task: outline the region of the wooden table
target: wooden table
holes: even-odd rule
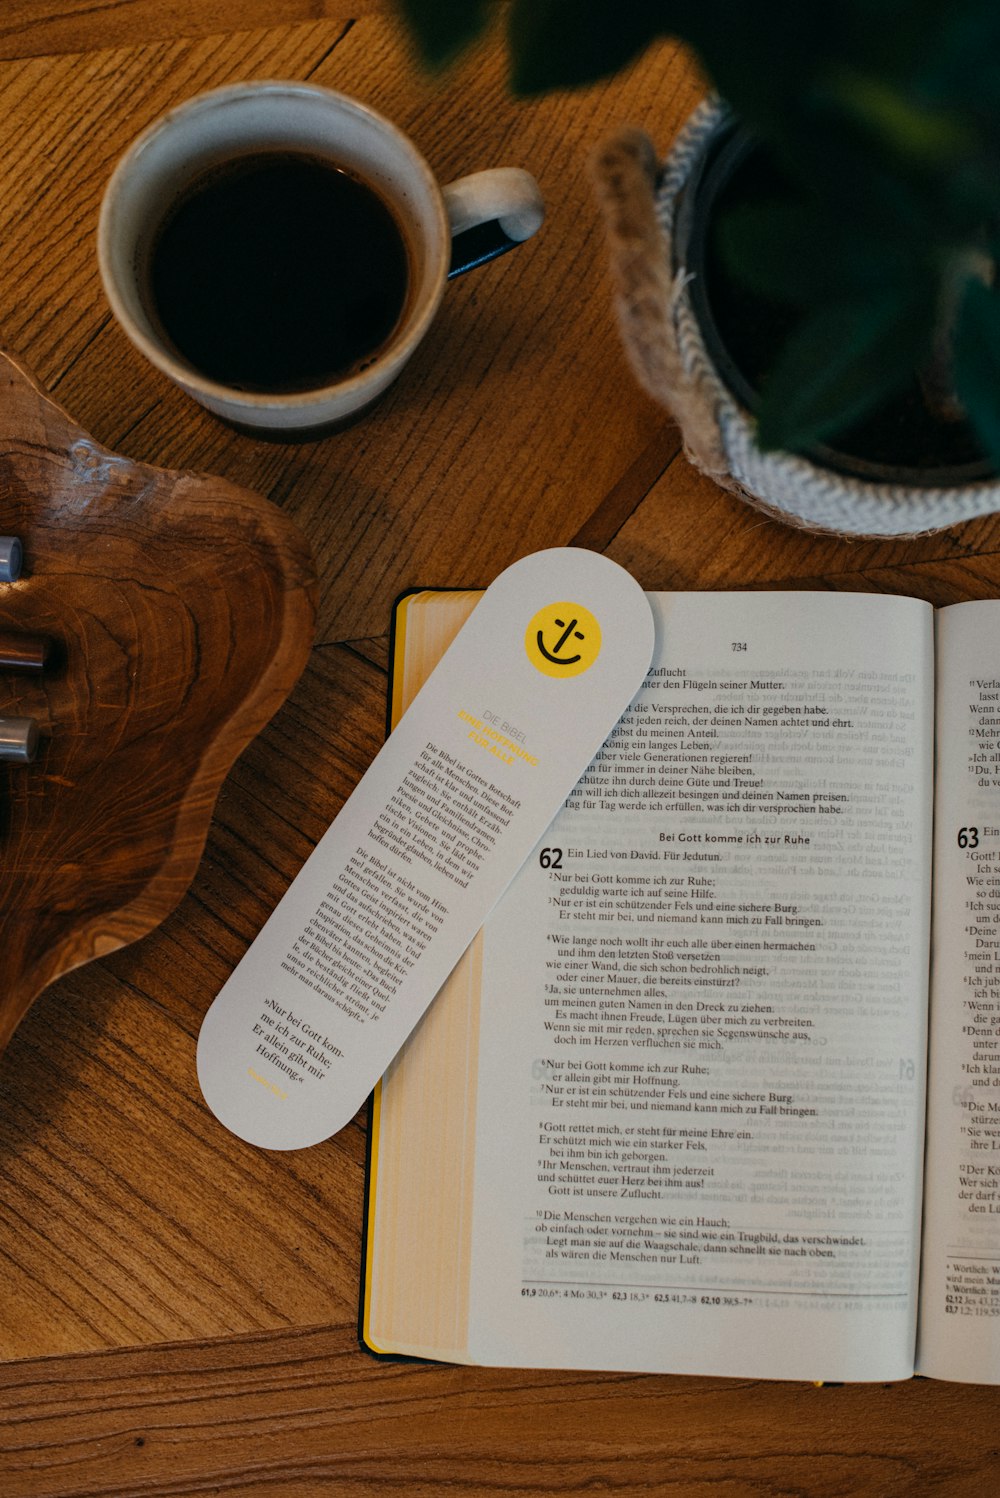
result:
[[[508,99],[499,48],[489,46],[441,83],[423,78],[383,5],[331,0],[5,0],[0,22],[0,336],[97,440],[138,460],[216,473],[262,492],[299,522],[316,553],[321,589],[318,637],[304,679],[225,782],[196,882],[174,914],[149,938],[63,978],[36,1003],[0,1064],[0,1495],[128,1495],[509,1494],[976,1494],[995,1491],[1000,1391],[927,1382],[833,1389],[678,1378],[503,1372],[373,1362],[355,1341],[366,1126],[362,1116],[325,1146],[287,1156],[259,1154],[220,1129],[201,1104],[193,1066],[195,1034],[208,1003],[374,754],[383,736],[389,605],[413,584],[486,585],[507,562],[544,545],[575,543],[607,552],[650,588],[722,588],[798,581],[905,591],[941,602],[1000,592],[1000,522],[989,519],[917,541],[884,543],[821,538],[774,524],[715,488],[684,462],[674,428],[632,383],[617,341],[586,163],[607,128],[632,120],[665,147],[701,92],[690,63],[667,43],[611,85],[525,104]],[[166,107],[208,86],[265,75],[310,79],[355,93],[408,128],[443,180],[487,164],[525,164],[541,181],[550,217],[537,241],[451,287],[435,329],[389,398],[362,426],[322,441],[287,447],[236,434],[209,417],[145,365],[110,319],[93,253],[98,203],[112,164],[135,133]]]

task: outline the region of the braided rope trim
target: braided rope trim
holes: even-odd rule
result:
[[[679,361],[690,387],[682,400],[669,400],[691,454],[698,463],[699,435],[708,419],[714,428],[734,488],[769,513],[809,529],[862,536],[911,536],[930,533],[1000,509],[1000,483],[993,479],[957,487],[921,487],[862,481],[824,468],[799,455],[759,451],[755,443],[753,418],[734,398],[720,378],[709,355],[687,291],[690,276],[682,265],[673,285],[672,328]],[[730,117],[727,107],[715,97],[701,103],[680,133],[663,167],[655,198],[656,215],[670,255],[673,241],[677,203],[693,170]],[[695,440],[688,440],[686,408],[699,406]],[[712,472],[715,463],[699,465]]]

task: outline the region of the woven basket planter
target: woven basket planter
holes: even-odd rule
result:
[[[1000,480],[994,477],[952,486],[870,481],[846,475],[803,456],[757,449],[754,418],[726,386],[710,355],[694,303],[678,220],[679,205],[721,132],[729,128],[730,117],[724,105],[709,99],[691,116],[661,168],[647,136],[627,130],[606,143],[594,158],[595,179],[607,229],[620,329],[630,362],[641,384],[678,422],[689,459],[718,483],[775,517],[808,530],[874,537],[918,535],[936,531],[1000,510]]]

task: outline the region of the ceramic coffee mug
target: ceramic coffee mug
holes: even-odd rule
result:
[[[441,187],[416,147],[395,125],[355,100],[323,88],[289,81],[236,84],[193,98],[160,118],[138,138],[112,174],[102,205],[98,238],[99,265],[110,306],[132,342],[152,363],[210,411],[240,427],[289,434],[316,432],[356,418],[390,386],[424,337],[437,310],[448,278],[533,236],[545,215],[537,184],[528,173],[511,167],[482,171]],[[229,292],[243,243],[234,225],[275,187],[290,213],[298,213],[302,192],[279,179],[285,163],[300,171],[357,183],[363,196],[375,195],[372,213],[388,214],[401,241],[406,270],[394,324],[356,350],[345,368],[331,355],[332,370],[269,385],[265,374],[246,380],[208,371],[166,331],[166,305],[159,306],[153,279],[168,233],[202,235],[204,246],[223,259],[216,267],[220,296]],[[225,233],[214,234],[198,216],[203,184],[225,182],[232,176],[247,202],[241,208],[223,207]],[[262,289],[277,346],[283,337],[280,273],[273,293]],[[234,337],[258,319],[218,314],[221,330],[231,323]],[[283,276],[286,290],[295,291],[307,268]],[[257,170],[278,174],[278,187],[252,177]],[[358,258],[370,267],[376,256],[363,247]],[[177,297],[183,315],[185,282],[181,277]],[[205,306],[215,315],[210,282]],[[260,219],[276,218],[273,202]],[[193,229],[181,217],[193,213]]]

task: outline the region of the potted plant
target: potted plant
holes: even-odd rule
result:
[[[505,8],[514,90],[525,95],[589,82],[616,72],[658,37],[676,36],[692,49],[715,91],[687,125],[661,169],[644,139],[627,132],[597,153],[597,172],[619,279],[619,308],[627,348],[643,384],[676,414],[693,458],[722,482],[799,524],[857,534],[904,534],[938,529],[1000,508],[1000,288],[994,284],[1000,241],[1000,4],[989,0],[837,0],[825,6],[783,0],[515,0]],[[427,61],[440,66],[479,34],[499,8],[481,0],[399,0]]]

